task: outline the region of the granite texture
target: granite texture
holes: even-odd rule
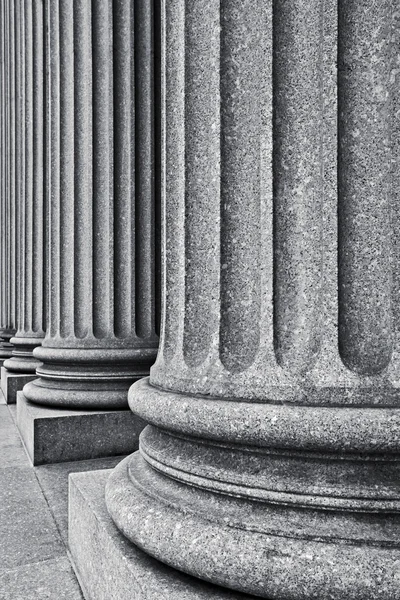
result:
[[[90,471],[110,469],[116,466],[121,460],[121,456],[115,456],[113,457],[99,458],[88,460],[82,460],[48,465],[44,465],[35,467],[35,473],[42,490],[57,526],[60,535],[65,545],[68,545],[68,481],[70,473],[79,473]]]
[[[391,135],[397,91],[393,47],[397,43],[397,15],[390,2],[280,0],[271,4],[259,1],[191,2],[166,2],[163,13],[165,118],[163,127],[165,192],[164,196],[163,283],[165,290],[159,353],[148,378],[135,383],[128,394],[132,411],[151,424],[141,434],[140,451],[117,466],[107,484],[106,505],[122,534],[157,559],[207,581],[272,600],[392,600],[399,597],[399,558],[400,491],[398,473],[400,456],[399,345],[395,315],[398,308],[398,261],[392,259],[399,239],[396,192],[390,182],[395,144]]]
[[[52,508],[43,494],[34,470],[30,465],[20,439],[13,415],[14,405],[7,406],[1,405],[0,410],[0,529],[1,533],[0,552],[0,600],[54,600],[54,598],[82,599],[81,592],[67,556],[66,547],[55,523]]]
[[[1,388],[5,398],[7,404],[12,404],[16,403],[17,392],[22,390],[25,384],[33,380],[35,377],[33,374],[19,373],[12,372],[8,369],[3,366],[1,369]]]
[[[53,600],[58,599],[79,600],[83,600],[83,595],[77,582],[71,565],[67,557],[62,557],[57,559],[51,559],[43,561],[38,564],[31,564],[7,571],[3,573],[0,572],[0,600]]]
[[[281,499],[277,504],[268,502],[253,502],[237,496],[233,490],[229,495],[210,492],[198,483],[182,484],[150,467],[140,454],[136,454],[120,463],[107,482],[106,499],[108,509],[116,525],[126,537],[153,557],[177,569],[228,588],[269,599],[274,598],[289,600],[371,600],[400,598],[398,566],[400,520],[398,515],[358,513],[342,511],[299,510],[298,502],[294,509],[288,508]]]
[[[89,411],[60,409],[37,405],[27,400],[22,392],[18,392],[17,401],[17,423],[21,436],[29,457],[34,465],[45,464],[119,455],[125,455],[137,449],[139,433],[144,428],[144,422],[135,416],[128,410],[95,410]]]
[[[65,556],[65,550],[46,502],[42,494],[33,470],[28,461],[15,425],[7,406],[0,406],[0,529],[1,533],[0,556],[0,573],[30,564]]]
[[[1,394],[0,401],[0,463],[2,467],[21,466],[27,466],[27,459],[20,438],[17,433],[9,407],[5,406],[5,402]]]
[[[64,555],[64,548],[45,500],[39,492],[38,484],[32,469],[26,461],[24,466],[13,466],[0,469],[1,486],[0,490],[1,520],[0,526],[2,534],[2,542],[0,548],[0,554],[1,570],[11,569],[27,563],[37,562]]]
[[[37,370],[38,379],[24,388],[24,395],[33,402],[67,408],[118,409],[127,407],[127,392],[132,382],[147,374],[155,359],[158,343],[155,274],[155,256],[157,251],[154,175],[154,124],[152,70],[152,5],[130,2],[67,3],[60,0],[51,0],[48,4],[49,37],[48,42],[48,85],[50,104],[48,119],[51,170],[49,174],[50,234],[49,261],[49,313],[48,328],[42,347],[34,349],[34,357],[43,363]]]
[[[262,2],[230,2],[221,6],[205,0],[193,6],[188,2],[172,2],[165,8],[165,228],[163,341],[151,375],[154,386],[178,392],[264,403],[398,405],[399,364],[393,314],[397,303],[397,261],[390,258],[391,249],[398,246],[395,190],[389,183],[392,159],[389,131],[396,113],[389,107],[398,87],[391,72],[391,18],[389,2],[348,3],[282,0],[272,7]]]
[[[17,291],[16,334],[10,341],[13,345],[12,357],[3,365],[11,372],[34,374],[39,361],[33,358],[32,352],[35,347],[41,344],[46,328],[45,278],[46,260],[46,208],[47,198],[45,186],[46,178],[45,149],[44,92],[45,74],[44,53],[44,1],[34,0],[29,3],[17,2],[16,11],[16,63],[15,67],[18,120],[16,131],[16,159],[18,166],[16,173],[16,202],[17,206],[16,235],[17,252],[16,259]]]
[[[74,474],[70,475],[69,534],[69,545],[78,578],[84,591],[86,600],[125,600],[130,597],[139,600],[222,600],[250,599],[254,596],[225,590],[184,574],[160,563],[129,542],[117,529],[108,514],[104,501],[104,488],[110,471],[105,471]]]
[[[0,289],[0,358],[5,359],[11,356],[12,347],[9,340],[15,334],[16,320],[16,230],[16,143],[15,132],[16,128],[15,59],[15,24],[14,0],[6,0],[2,4],[0,12],[0,28],[1,34],[0,55],[0,90],[1,106],[0,113],[1,145],[0,168],[1,187],[0,194],[0,221],[1,225],[0,248],[0,270],[2,274]]]

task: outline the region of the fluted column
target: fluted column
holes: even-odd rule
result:
[[[12,347],[9,340],[15,334],[16,320],[16,177],[16,93],[15,64],[15,33],[14,0],[4,0],[1,6],[1,105],[1,202],[0,214],[1,230],[0,255],[1,276],[0,293],[0,361],[11,356]]]
[[[16,0],[16,21],[18,25],[16,41],[16,72],[18,95],[18,104],[17,141],[18,145],[16,174],[18,213],[17,241],[18,245],[18,292],[17,333],[10,341],[14,346],[12,358],[4,362],[4,366],[11,372],[34,373],[40,362],[32,356],[33,349],[41,343],[45,333],[45,184],[44,71],[44,11],[43,0],[23,1]]]
[[[128,386],[136,379],[146,375],[155,358],[157,345],[154,263],[155,247],[155,222],[153,160],[152,71],[151,37],[152,33],[151,5],[137,6],[135,2],[103,0],[93,3],[82,0],[50,0],[48,20],[50,68],[50,121],[49,125],[50,169],[49,327],[42,346],[35,349],[34,356],[44,364],[37,369],[38,379],[24,387],[24,394],[30,401],[56,406],[117,408],[126,406]],[[136,20],[140,20],[140,27],[133,27]]]
[[[388,600],[399,599],[400,530],[399,439],[400,428],[398,282],[398,230],[397,191],[391,187],[393,99],[397,93],[392,65],[394,34],[390,1],[336,2],[279,0],[275,2],[232,0],[171,0],[164,5],[165,57],[165,118],[164,139],[165,185],[163,273],[165,290],[161,344],[150,377],[132,385],[129,400],[132,410],[151,424],[142,432],[140,451],[118,465],[107,484],[106,499],[109,512],[122,533],[152,556],[180,570],[231,589],[270,599],[301,600]]]

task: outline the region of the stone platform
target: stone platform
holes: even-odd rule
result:
[[[69,495],[69,546],[75,570],[86,600],[125,600],[132,598],[143,600],[237,600],[251,599],[255,597],[218,587],[179,572],[159,562],[143,552],[127,540],[118,530],[108,514],[104,499],[105,485],[111,470],[96,471],[70,474]]]
[[[36,374],[17,373],[11,372],[3,366],[1,368],[1,387],[5,400],[7,404],[16,404],[17,392],[23,389],[24,385],[32,381],[36,378]]]
[[[130,410],[66,410],[35,405],[27,400],[22,392],[17,392],[17,423],[22,440],[33,465],[39,465],[129,454],[137,449],[139,435],[144,426],[144,421],[134,416]]]

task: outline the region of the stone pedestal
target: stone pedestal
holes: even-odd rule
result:
[[[128,409],[114,410],[67,410],[34,404],[28,401],[22,392],[17,392],[17,424],[28,455],[34,466],[46,464],[105,457],[110,456],[126,455],[138,449],[138,440],[145,423]]]
[[[397,192],[390,187],[393,142],[391,138],[392,102],[397,89],[391,74],[392,14],[389,2],[339,2],[339,6],[297,1],[257,2],[202,2],[165,2],[165,154],[164,309],[160,351],[150,377],[134,384],[128,397],[133,412],[150,423],[140,436],[140,451],[119,465],[107,481],[106,506],[121,533],[149,555],[178,570],[232,590],[272,600],[400,600],[400,442],[398,308],[399,221]]]
[[[86,600],[124,600],[128,598],[140,598],[140,600],[249,600],[254,597],[218,587],[181,573],[153,559],[123,537],[113,523],[107,511],[104,499],[104,488],[111,470],[70,474],[69,499],[69,547],[77,576]]]
[[[6,367],[1,367],[1,389],[3,393],[5,400],[7,404],[16,404],[17,392],[20,391],[24,386],[24,385],[35,379],[35,375],[31,375],[24,373],[11,373]]]
[[[32,354],[33,349],[41,343],[44,336],[46,317],[45,301],[46,233],[46,196],[45,143],[44,52],[44,9],[42,0],[35,0],[27,3],[18,1],[16,7],[16,20],[18,24],[16,31],[16,76],[18,84],[18,97],[19,121],[17,131],[17,155],[19,166],[16,174],[18,194],[16,198],[18,211],[17,228],[17,280],[18,301],[17,320],[18,328],[15,336],[9,340],[13,347],[11,358],[5,361],[2,373],[2,389],[8,403],[16,402],[16,391],[35,378],[36,367],[41,364]]]
[[[132,382],[146,375],[155,359],[158,344],[156,288],[155,284],[156,222],[153,166],[154,132],[152,109],[151,32],[150,9],[145,22],[139,47],[134,46],[133,19],[141,19],[140,10],[134,12],[132,2],[112,4],[107,0],[92,3],[82,0],[72,3],[59,0],[50,0],[47,13],[50,109],[48,128],[50,149],[49,200],[49,325],[43,344],[34,350],[33,356],[42,363],[36,370],[38,378],[25,386],[23,392],[29,402],[55,409],[82,410],[118,410],[127,408],[127,393]]]

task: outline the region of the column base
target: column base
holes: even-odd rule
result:
[[[143,552],[124,537],[115,526],[107,511],[104,498],[105,485],[111,470],[73,474],[70,476],[69,493],[69,545],[75,571],[85,596],[86,600],[125,600],[129,598],[138,598],[142,600],[217,600],[249,600],[255,597],[215,586],[179,572],[159,562]]]
[[[37,405],[28,401],[22,392],[17,392],[17,424],[27,452],[34,466],[55,463],[128,454],[137,449],[139,435],[145,424],[141,419],[137,417],[129,410],[68,410]]]
[[[168,470],[170,477],[150,466],[141,454],[145,450],[141,442],[141,451],[123,460],[114,470],[107,483],[105,498],[110,515],[120,531],[132,542],[159,560],[176,569],[232,590],[273,600],[400,600],[400,557],[399,536],[400,518],[389,509],[384,513],[338,508],[320,509],[287,503],[245,497],[252,488],[231,485],[225,494],[209,490],[218,482],[217,467],[208,471],[209,489],[203,489],[204,480],[197,476],[191,476],[189,485],[176,480],[177,471]],[[174,449],[165,446],[163,455],[166,461]],[[197,459],[194,450],[190,458]],[[185,465],[180,472],[185,476]]]
[[[24,385],[28,383],[36,378],[36,374],[16,373],[10,372],[8,369],[1,365],[1,388],[5,398],[7,404],[16,404],[17,392],[23,389]]]

